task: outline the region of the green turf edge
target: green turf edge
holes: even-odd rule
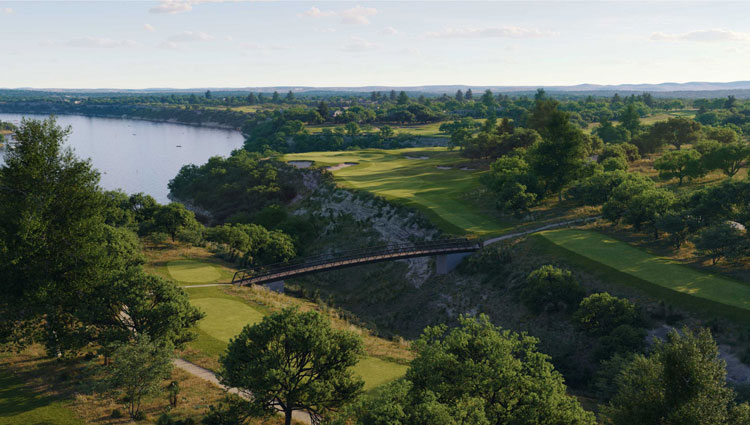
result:
[[[533,235],[529,237],[538,252],[552,256],[565,262],[572,266],[577,266],[583,268],[600,279],[610,282],[637,289],[655,298],[669,302],[680,308],[691,311],[704,320],[709,320],[718,316],[731,320],[741,325],[750,326],[750,315],[745,310],[710,300],[693,296],[669,289],[621,271],[583,256],[556,244],[542,235]]]

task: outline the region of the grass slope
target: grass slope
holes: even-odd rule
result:
[[[82,425],[83,423],[68,406],[66,402],[49,395],[35,393],[24,386],[24,382],[13,376],[10,370],[0,370],[0,425],[18,425],[22,424],[49,425]]]
[[[594,231],[582,230],[556,230],[542,233],[542,237],[574,253],[621,272],[666,289],[679,293],[725,305],[730,309],[743,311],[750,317],[750,285],[736,281],[717,275],[690,268],[668,259],[650,254],[642,250]]]
[[[258,323],[270,310],[264,306],[250,302],[226,293],[222,287],[205,287],[203,288],[186,288],[192,303],[206,313],[206,317],[198,323],[198,338],[189,344],[192,349],[198,350],[216,359],[224,352],[230,339],[238,334],[246,325]],[[400,377],[406,373],[407,366],[398,363],[387,361],[371,356],[366,356],[355,366],[355,370],[365,381],[365,390],[368,391]]]
[[[484,172],[479,170],[461,170],[462,164],[466,162],[457,152],[439,148],[414,148],[394,150],[370,150],[289,154],[283,158],[288,161],[314,161],[316,166],[327,166],[350,162],[359,164],[333,171],[336,181],[344,187],[365,190],[419,209],[438,226],[450,233],[484,236],[504,233],[515,224],[500,218],[492,206],[483,207],[466,198],[480,189],[479,176]],[[449,169],[440,169],[436,167],[452,167]]]

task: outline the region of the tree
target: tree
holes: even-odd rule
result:
[[[246,100],[247,101],[249,105],[254,105],[258,103],[258,99],[257,97],[254,93],[250,92],[247,97]]]
[[[562,191],[567,184],[578,178],[583,168],[583,161],[585,154],[585,141],[582,131],[569,122],[569,114],[554,108],[550,113],[548,117],[544,118],[545,124],[540,130],[543,140],[530,148],[526,157],[532,172],[544,182],[546,193],[558,193],[558,198],[562,199]]]
[[[163,206],[156,212],[154,217],[156,226],[158,227],[171,236],[172,241],[175,241],[176,235],[181,229],[197,225],[193,211],[188,211],[182,203],[170,203],[169,205]]]
[[[609,335],[614,329],[622,325],[626,325],[638,327],[640,323],[640,315],[635,305],[626,299],[616,297],[605,292],[590,295],[581,301],[577,311],[573,315],[574,321],[583,329],[592,335],[597,336]]]
[[[594,133],[602,139],[606,143],[621,143],[628,142],[631,138],[631,133],[623,125],[615,126],[607,119],[602,119],[599,125],[594,129]]]
[[[628,103],[625,109],[622,113],[621,120],[621,124],[624,129],[628,130],[630,134],[635,134],[639,132],[640,128],[640,116],[633,103]]]
[[[567,425],[596,423],[593,414],[584,411],[574,398],[567,395],[562,375],[553,368],[548,356],[537,351],[535,338],[500,329],[491,324],[487,316],[481,315],[477,318],[460,318],[458,327],[450,330],[444,325],[426,328],[415,346],[416,356],[408,369],[404,383],[394,383],[381,395],[386,399],[374,405],[375,409],[363,409],[370,418],[377,413],[378,417],[361,423],[382,424],[515,424],[519,425],[548,424]]]
[[[701,131],[701,126],[698,122],[688,118],[680,117],[675,117],[663,122],[658,122],[654,124],[650,130],[651,136],[659,140],[663,144],[670,144],[674,146],[679,150],[685,144],[692,144],[699,140]]]
[[[654,232],[655,240],[659,237],[657,223],[659,219],[670,212],[676,201],[676,197],[671,191],[664,189],[647,189],[629,199],[626,205],[626,209],[623,216],[625,222],[634,226],[636,230],[640,230],[644,225],[649,225]]]
[[[469,87],[466,92],[464,96],[465,100],[469,101],[473,100],[473,93],[471,89]]]
[[[695,241],[695,245],[700,254],[708,256],[712,260],[712,264],[716,264],[723,258],[733,258],[744,252],[748,248],[742,231],[730,223],[725,222],[713,225],[706,228],[701,231]]]
[[[323,119],[325,121],[327,121],[329,117],[330,113],[328,105],[325,101],[321,101],[318,105],[317,110],[320,115]]]
[[[571,312],[577,307],[585,295],[585,291],[575,279],[570,271],[558,268],[551,265],[545,265],[534,271],[527,277],[525,285],[520,293],[521,300],[527,308],[538,314],[544,311],[566,311]]]
[[[701,159],[701,154],[694,149],[671,151],[666,153],[654,161],[654,168],[658,170],[660,178],[668,180],[674,178],[678,178],[678,185],[681,186],[685,177],[695,179],[704,176],[706,172]]]
[[[489,109],[493,109],[496,105],[495,98],[491,90],[487,88],[481,97],[480,101]]]
[[[515,212],[519,214],[527,211],[541,200],[542,189],[536,176],[532,174],[529,165],[521,158],[517,156],[509,156],[500,158],[491,165],[489,173],[480,177],[480,182],[496,194],[498,209]],[[454,135],[459,133],[465,130],[458,130]]]
[[[464,100],[464,96],[463,92],[459,89],[456,93],[455,96],[455,100],[458,102],[463,102]]]
[[[409,98],[405,91],[400,91],[400,92],[397,99],[397,103],[400,105],[405,105],[409,103]]]
[[[281,99],[279,93],[276,91],[274,91],[272,95],[272,97],[271,101],[274,103],[280,103],[281,101]]]
[[[747,165],[747,161],[750,156],[750,146],[745,142],[732,142],[724,144],[711,140],[704,142],[700,143],[697,148],[702,154],[702,164],[704,169],[709,170],[721,170],[730,180],[743,168]]]
[[[295,101],[295,97],[294,93],[290,90],[285,97],[285,102],[290,103],[294,102]]]
[[[383,139],[387,140],[391,139],[394,135],[395,133],[392,127],[388,125],[381,125],[379,131],[380,135]]]
[[[353,138],[357,136],[361,133],[361,129],[357,123],[355,122],[348,122],[345,126],[346,133],[349,137]]]
[[[212,98],[212,94],[210,90],[207,90],[205,93],[205,97],[206,99],[210,99]]]
[[[191,305],[187,294],[172,282],[157,276],[148,274],[139,268],[130,268],[115,275],[106,285],[102,285],[95,295],[89,308],[93,312],[92,322],[100,328],[99,341],[105,348],[114,343],[122,343],[134,340],[139,335],[146,334],[156,343],[182,348],[184,344],[195,339],[196,335],[192,329],[198,321],[205,316],[199,309]]]
[[[702,129],[705,139],[718,141],[719,143],[726,144],[740,142],[740,138],[738,133],[733,128],[729,127],[722,127],[704,126]]]
[[[63,144],[70,130],[59,127],[53,117],[43,121],[23,120],[15,135],[17,146],[5,153],[5,163],[0,168],[0,294],[0,341],[22,344],[31,340],[43,343],[51,355],[65,354],[89,344],[89,325],[82,322],[82,310],[98,284],[106,280],[110,271],[119,269],[127,259],[111,256],[107,228],[102,213],[106,202],[98,189],[99,175],[88,161],[80,161]]]
[[[657,341],[648,355],[636,355],[616,377],[618,391],[609,404],[602,410],[606,425],[630,425],[634,424],[653,425],[702,424],[729,425],[738,425],[742,422],[733,422],[732,413],[742,411],[734,406],[734,392],[726,386],[725,362],[719,358],[719,351],[709,331],[705,329],[695,333],[685,327],[680,334],[675,330],[669,333],[666,342]]]
[[[104,383],[107,390],[121,397],[127,409],[131,419],[137,420],[141,418],[141,402],[144,397],[159,393],[162,389],[162,381],[169,377],[173,367],[172,361],[173,351],[169,345],[161,345],[151,341],[147,334],[142,334],[132,343],[123,344],[116,349],[113,356],[115,360],[113,365],[109,367]]]
[[[324,417],[355,397],[361,392],[363,381],[351,370],[363,353],[361,337],[351,332],[334,330],[327,319],[316,311],[304,312],[289,308],[265,317],[259,324],[245,327],[240,334],[231,340],[225,353],[220,360],[222,367],[220,377],[222,384],[248,391],[254,395],[250,407],[272,415],[278,408],[284,412],[286,425],[290,425],[293,411],[304,410],[314,418]]]

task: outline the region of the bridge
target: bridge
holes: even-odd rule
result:
[[[371,247],[348,251],[301,258],[285,263],[273,264],[239,271],[233,276],[232,283],[238,285],[269,284],[270,289],[283,290],[283,280],[312,273],[384,261],[427,256],[436,256],[436,266],[438,274],[446,274],[459,263],[464,256],[483,247],[483,241],[468,239],[444,239],[435,241]]]
[[[233,275],[232,284],[242,285],[264,284],[270,289],[283,292],[284,279],[296,277],[311,273],[383,261],[426,256],[436,256],[436,273],[446,274],[458,265],[465,256],[486,246],[503,241],[520,237],[551,229],[570,226],[599,219],[600,215],[547,224],[539,227],[507,234],[483,241],[472,239],[445,239],[427,242],[362,248],[357,250],[301,258],[285,263],[280,263],[238,271]]]

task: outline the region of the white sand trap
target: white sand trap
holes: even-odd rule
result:
[[[287,163],[299,169],[309,168],[313,163],[313,161],[290,161]]]
[[[406,155],[405,158],[412,160],[426,160],[430,158],[427,156],[420,156],[418,157]]]
[[[463,167],[461,168],[460,169],[460,170],[464,170],[467,171],[471,170],[475,170],[475,168]]]
[[[358,165],[358,163],[354,162],[344,162],[346,163],[341,163],[334,166],[330,166],[326,168],[329,171],[335,171],[344,168],[349,167],[354,165]]]
[[[449,166],[448,166],[436,166],[437,169],[444,170],[448,170],[453,168]]]

